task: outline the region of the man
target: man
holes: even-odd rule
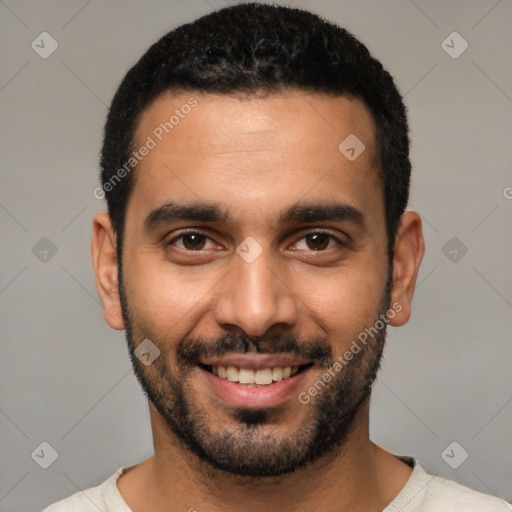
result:
[[[420,216],[406,211],[410,176],[408,129],[404,104],[390,76],[352,35],[310,13],[282,7],[246,4],[220,10],[170,32],[154,45],[126,75],[113,100],[106,125],[102,157],[102,186],[109,208],[94,219],[92,253],[97,285],[109,326],[125,330],[134,371],[149,400],[155,455],[142,462],[119,470],[102,484],[51,506],[46,511],[289,511],[508,511],[505,502],[425,472],[414,457],[395,456],[369,440],[369,396],[382,357],[387,323],[397,327],[408,322],[415,284],[424,249]]]

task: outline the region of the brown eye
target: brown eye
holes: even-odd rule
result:
[[[199,250],[204,248],[206,241],[206,236],[199,234],[186,234],[181,236],[182,240],[183,247],[188,250]]]
[[[186,233],[183,233],[171,240],[168,244],[170,246],[175,246],[180,249],[187,251],[193,251],[198,252],[205,248],[207,249],[212,247],[206,247],[208,243],[213,244],[213,241],[207,236],[201,233],[197,232],[190,232]]]
[[[330,240],[333,237],[324,233],[312,233],[305,237],[308,248],[316,251],[321,250],[325,250],[329,246]]]

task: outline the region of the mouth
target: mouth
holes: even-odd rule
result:
[[[244,367],[217,365],[208,365],[199,363],[199,366],[206,371],[220,378],[248,388],[266,387],[290,378],[312,366],[313,363],[307,363],[302,365],[284,366],[278,366],[255,369]]]
[[[298,387],[313,366],[313,362],[295,357],[291,357],[260,354],[234,354],[220,358],[198,361],[197,366],[200,375],[212,393],[225,404],[236,407],[251,408],[258,408],[273,407],[295,396]]]

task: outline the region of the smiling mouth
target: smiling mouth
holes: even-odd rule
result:
[[[313,365],[313,363],[309,363],[301,365],[269,367],[259,369],[255,369],[232,366],[214,365],[210,365],[198,363],[199,367],[220,378],[248,388],[263,387],[267,387],[273,384],[290,378],[304,371]]]

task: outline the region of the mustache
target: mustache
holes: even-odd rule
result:
[[[219,357],[229,353],[238,353],[243,354],[250,353],[267,354],[292,353],[317,363],[322,367],[328,365],[333,359],[331,346],[325,338],[317,337],[302,339],[293,334],[280,334],[256,339],[233,333],[227,333],[221,337],[213,340],[208,340],[204,338],[184,338],[177,344],[176,355],[179,362],[194,364],[203,358],[212,357]]]

